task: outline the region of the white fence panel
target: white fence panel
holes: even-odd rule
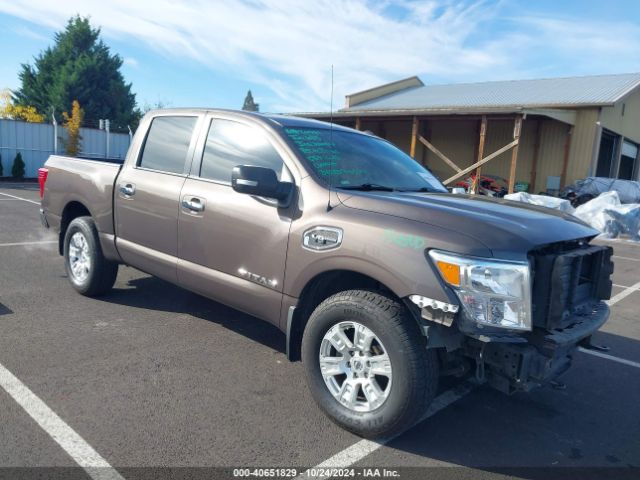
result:
[[[49,155],[54,154],[54,126],[50,124],[40,124],[4,119],[0,119],[0,152],[4,176],[11,176],[11,169],[16,156],[19,151],[25,163],[25,176],[30,178],[37,177],[37,171],[45,162]],[[107,136],[106,131],[86,128],[81,128],[82,146],[80,155],[95,158],[105,158],[107,153],[106,142]],[[130,142],[129,134],[110,133],[109,158],[125,158]],[[67,137],[65,129],[59,125],[57,129],[58,141],[57,154],[64,154],[65,150],[64,143]]]

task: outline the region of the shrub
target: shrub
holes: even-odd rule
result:
[[[25,174],[25,164],[23,160],[20,152],[18,152],[14,160],[11,173],[13,178],[19,179],[23,179]]]

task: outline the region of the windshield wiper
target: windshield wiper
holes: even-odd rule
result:
[[[395,189],[391,187],[377,184],[367,183],[359,185],[354,185],[340,186],[337,188],[348,190],[371,191],[394,191]]]
[[[434,192],[435,190],[431,188],[427,187],[418,187],[420,188],[410,189],[406,189],[398,190],[401,192]]]

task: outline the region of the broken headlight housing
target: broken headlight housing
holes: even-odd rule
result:
[[[474,321],[480,325],[517,330],[532,330],[530,268],[527,262],[498,261],[473,257],[464,257],[431,249],[428,253],[444,281],[452,287],[460,300],[467,315]]]

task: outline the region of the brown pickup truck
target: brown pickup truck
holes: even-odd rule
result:
[[[115,283],[119,263],[131,266],[272,323],[286,333],[288,358],[304,362],[308,385],[319,406],[338,424],[365,437],[392,435],[415,423],[434,397],[440,376],[470,374],[507,394],[552,382],[569,367],[578,344],[590,348],[590,337],[607,319],[613,267],[610,248],[589,244],[597,232],[574,217],[548,209],[487,198],[452,194],[425,168],[383,139],[347,128],[300,118],[217,110],[177,109],[151,112],[141,121],[123,165],[52,155],[41,172],[42,223],[59,232],[59,247],[72,286],[86,296],[105,294]]]

